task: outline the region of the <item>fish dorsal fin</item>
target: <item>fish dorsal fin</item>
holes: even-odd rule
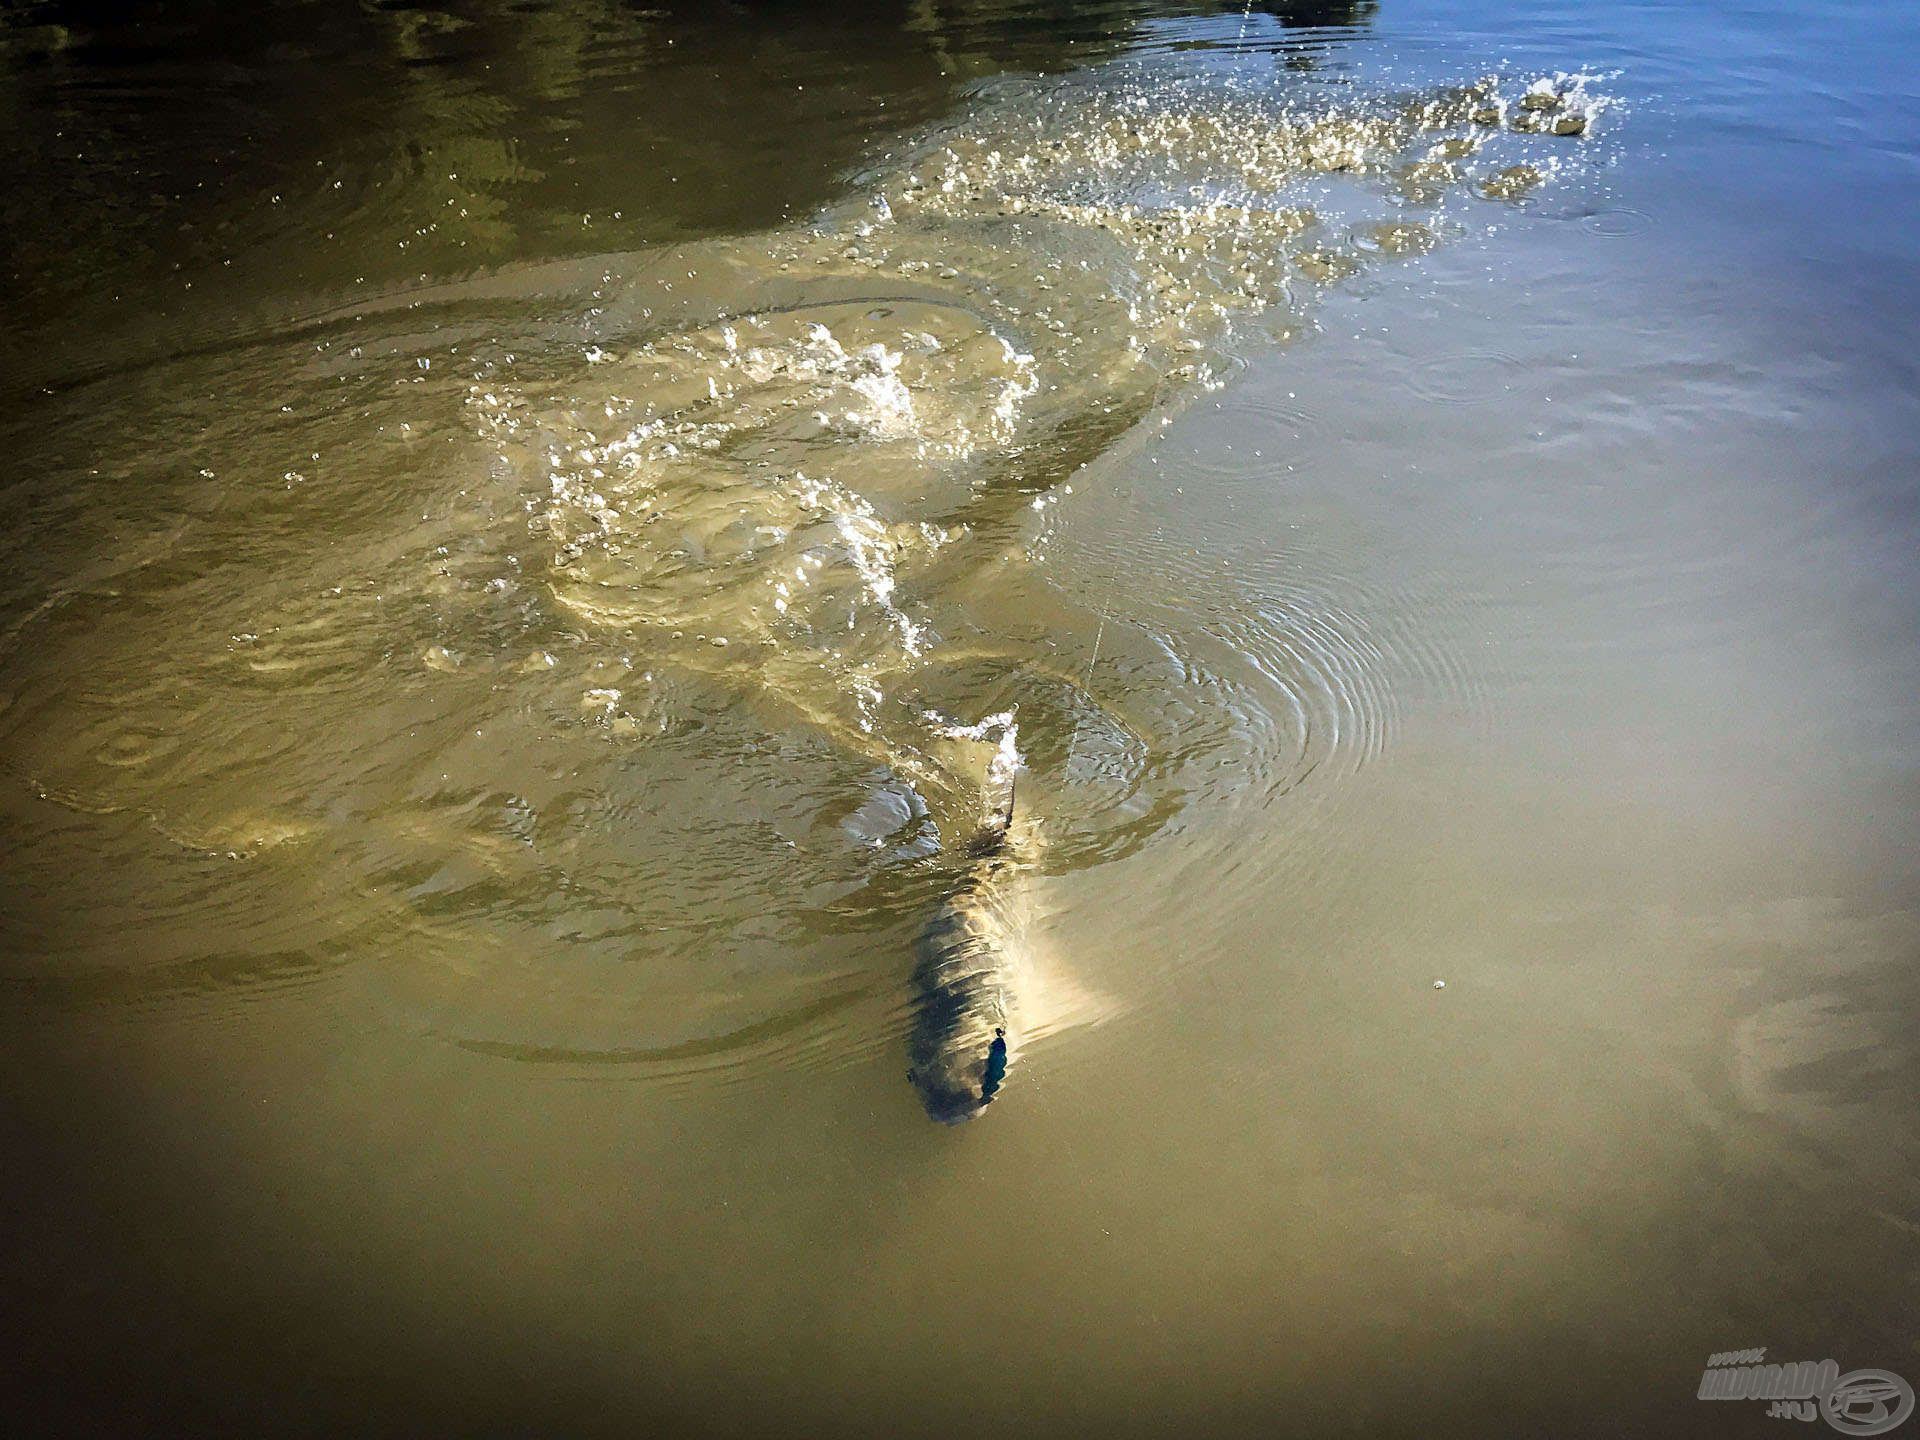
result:
[[[993,813],[980,827],[969,846],[970,853],[977,858],[986,858],[1001,854],[1010,839],[1014,815],[1015,795],[1014,781],[1008,781],[1006,802],[1004,808]]]

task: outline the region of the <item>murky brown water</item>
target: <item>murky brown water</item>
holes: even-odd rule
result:
[[[1425,6],[874,5],[273,10],[237,29],[190,10],[112,25],[81,7],[28,7],[0,27],[12,130],[0,710],[9,1306],[32,1413],[115,1429],[377,1432],[1691,1434],[1764,1432],[1765,1404],[1695,1399],[1708,1354],[1747,1346],[1918,1378],[1916,1131],[1916,395],[1912,20],[1843,8],[1809,48],[1793,12],[1495,11],[1468,29]],[[989,1106],[965,1126],[934,1125],[920,938],[953,896],[985,915],[991,999],[938,1031]],[[991,843],[1015,759],[1014,836]]]

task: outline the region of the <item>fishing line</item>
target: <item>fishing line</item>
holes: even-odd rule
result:
[[[1117,571],[1110,566],[1091,655],[1081,683],[1082,705],[1076,708],[1074,731],[1068,747],[1069,764],[1076,758],[1087,704],[1092,704],[1091,681],[1100,657],[1106,626],[1110,618],[1113,598],[1118,584]]]
[[[1117,585],[1117,578],[1110,573],[1090,659],[1081,685],[1082,704],[1076,708],[1074,732],[1068,747],[1069,762],[1076,758],[1086,707],[1092,701],[1091,680],[1099,659],[1106,625],[1110,616],[1113,592]]]

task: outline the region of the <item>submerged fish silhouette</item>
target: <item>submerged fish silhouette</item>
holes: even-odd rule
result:
[[[913,980],[915,1017],[909,1038],[910,1078],[930,1118],[952,1125],[973,1118],[993,1100],[1003,1084],[1013,1055],[1009,1038],[1015,1031],[1019,1005],[1015,972],[1019,925],[1016,890],[1020,868],[1014,819],[1014,787],[1009,776],[1005,807],[982,827],[969,845],[970,866],[918,938]]]

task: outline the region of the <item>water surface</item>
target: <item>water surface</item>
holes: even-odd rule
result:
[[[0,27],[11,133],[0,718],[10,1288],[34,1412],[116,1430],[951,1434],[1021,1425],[1065,1433],[1697,1434],[1765,1429],[1764,1406],[1694,1399],[1708,1354],[1743,1347],[1915,1375],[1915,847],[1916,503],[1914,23],[1885,8],[1434,6],[872,5],[269,8],[244,28],[189,7],[125,22],[80,6],[24,7]],[[1015,1065],[978,1120],[930,1125],[905,1078],[914,939],[964,874],[1003,737],[1019,756],[1022,1021]]]

